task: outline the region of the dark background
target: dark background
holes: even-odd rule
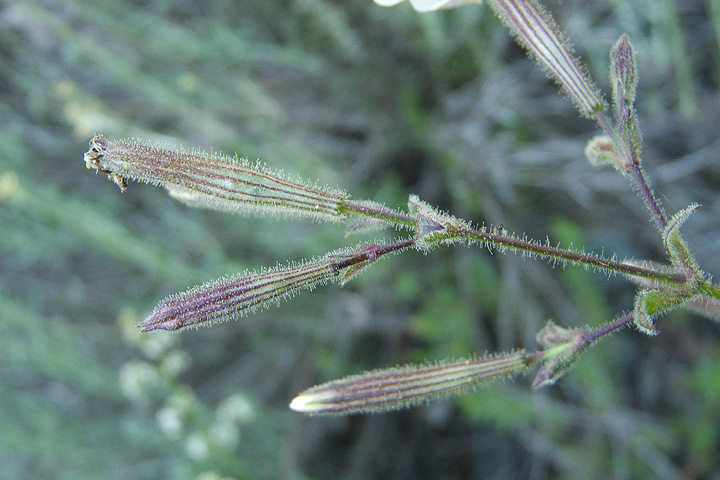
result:
[[[564,326],[598,325],[633,307],[634,286],[622,278],[466,247],[440,248],[426,256],[413,251],[383,261],[344,287],[326,286],[239,321],[177,334],[138,334],[134,326],[165,296],[219,276],[299,260],[395,232],[345,237],[344,227],[292,219],[245,217],[191,209],[174,201],[161,189],[133,182],[126,193],[85,167],[81,157],[94,133],[229,153],[261,160],[292,175],[347,189],[352,195],[404,209],[409,193],[476,224],[501,224],[510,231],[623,258],[665,260],[658,233],[629,182],[610,168],[592,168],[583,157],[584,144],[598,132],[521,51],[486,5],[419,15],[407,4],[385,9],[368,0],[226,1],[3,1],[0,7],[0,477],[11,479],[146,479],[621,478],[719,478],[720,334],[718,323],[679,311],[659,320],[660,335],[652,339],[628,328],[596,345],[556,386],[533,392],[530,377],[483,387],[464,396],[413,409],[373,416],[307,418],[286,408],[293,396],[313,384],[374,368],[536,347],[535,335],[549,318]],[[703,205],[682,230],[704,270],[720,273],[719,65],[720,7],[715,1],[567,1],[547,3],[601,89],[607,92],[608,51],[623,32],[635,45],[640,73],[638,96],[646,170],[669,214],[697,201]]]

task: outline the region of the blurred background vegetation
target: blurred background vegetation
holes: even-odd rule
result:
[[[189,1],[3,0],[0,4],[0,469],[2,478],[106,479],[623,478],[720,478],[720,331],[716,323],[680,312],[662,319],[656,339],[627,330],[597,345],[553,388],[531,392],[528,379],[481,388],[460,398],[377,416],[333,418],[301,416],[286,407],[295,394],[317,383],[373,368],[535,346],[534,335],[550,318],[562,325],[596,325],[631,307],[634,288],[626,280],[466,248],[440,249],[427,256],[411,252],[382,262],[346,286],[321,288],[244,320],[175,335],[161,332],[139,336],[134,327],[162,297],[218,276],[322,254],[364,238],[345,238],[343,228],[291,220],[240,217],[185,208],[159,188],[131,183],[127,193],[85,168],[81,157],[94,132],[239,154],[289,173],[347,189],[352,195],[403,208],[410,193],[472,222],[501,224],[510,231],[625,257],[663,260],[662,247],[641,202],[617,172],[589,167],[581,152],[595,131],[516,45],[485,6],[421,15],[405,4],[386,10],[367,0]],[[620,34],[627,31],[636,48],[641,78],[637,102],[642,122],[646,169],[669,213],[695,201],[704,205],[683,230],[704,269],[720,276],[719,126],[720,1],[552,1],[547,3],[601,88],[607,92],[607,53]]]

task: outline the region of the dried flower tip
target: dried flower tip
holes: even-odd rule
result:
[[[506,378],[525,372],[535,360],[527,355],[525,351],[519,351],[512,354],[498,356],[480,360],[464,361],[418,367],[411,365],[375,371],[334,381],[308,389],[293,400],[290,405],[291,410],[311,414],[346,414],[385,411],[406,407],[459,392],[477,384],[500,378]]]
[[[345,192],[312,186],[306,183],[289,180],[259,164],[251,165],[246,161],[217,154],[209,154],[199,151],[185,152],[151,146],[132,140],[121,140],[109,142],[101,135],[96,135],[91,141],[89,150],[84,156],[87,168],[92,168],[105,173],[125,191],[128,179],[164,186],[175,196],[194,206],[200,206],[227,211],[256,211],[262,213],[300,214],[323,220],[344,220],[347,216],[343,210],[344,203],[349,197]]]
[[[558,29],[548,12],[544,11],[534,0],[492,0],[488,3],[494,7],[497,14],[525,48],[531,52],[536,58],[564,88],[584,116],[589,117],[605,108],[605,104],[583,70],[573,56],[570,50],[562,39]]]
[[[611,65],[610,72],[610,79],[613,90],[613,100],[616,110],[620,111],[626,108],[631,108],[634,102],[638,80],[636,62],[633,51],[633,47],[627,35],[623,34],[618,40],[611,51],[610,58]],[[621,118],[622,114],[618,113],[618,118]]]
[[[426,12],[444,9],[454,8],[466,5],[474,5],[481,4],[483,0],[409,0],[413,8],[414,9],[419,12]],[[387,7],[394,6],[405,1],[403,0],[374,0],[376,4]]]
[[[569,343],[573,343],[577,342],[578,333],[582,334],[583,332],[576,329],[560,327],[551,321],[548,321],[545,327],[542,328],[536,335],[536,341],[545,348],[548,349],[566,345]]]
[[[125,192],[127,188],[127,179],[115,173],[103,166],[102,160],[107,148],[107,142],[103,135],[95,135],[89,143],[90,149],[83,155],[87,170],[93,168],[97,171],[101,171],[107,174],[109,180],[118,185],[122,193]]]

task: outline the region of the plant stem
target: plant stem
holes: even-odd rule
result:
[[[597,340],[601,337],[620,329],[633,322],[634,318],[634,313],[629,313],[606,324],[593,331],[589,332],[585,338],[585,340],[588,344]]]
[[[630,172],[637,186],[653,216],[660,230],[663,231],[667,225],[667,220],[649,184],[646,179],[640,166],[634,163],[630,168]]]
[[[496,234],[484,231],[471,229],[463,229],[459,232],[459,236],[479,241],[483,243],[501,247],[505,247],[515,250],[546,258],[567,261],[627,275],[649,279],[669,284],[683,284],[686,280],[685,275],[662,272],[620,262],[598,256],[575,252],[541,244],[535,242]]]
[[[634,313],[629,313],[625,315],[605,324],[594,330],[576,330],[560,329],[561,332],[566,331],[567,335],[555,344],[543,350],[527,354],[527,359],[528,363],[556,359],[560,356],[566,355],[569,352],[577,354],[602,337],[622,328],[623,328],[634,321]]]
[[[656,198],[650,185],[645,176],[641,167],[639,158],[632,158],[624,172],[629,174],[643,198],[654,219],[661,231],[667,226],[667,220]],[[598,124],[614,142],[617,148],[620,148],[621,139],[616,130],[605,115],[601,112],[595,112],[595,118]],[[629,155],[634,155],[633,150],[628,148]]]

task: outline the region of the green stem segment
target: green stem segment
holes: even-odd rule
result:
[[[548,245],[474,229],[458,231],[459,236],[492,245],[555,260],[568,261],[574,263],[632,276],[650,279],[664,283],[675,284],[681,284],[685,282],[685,276],[681,274],[668,273],[620,262],[597,256],[566,250]]]

